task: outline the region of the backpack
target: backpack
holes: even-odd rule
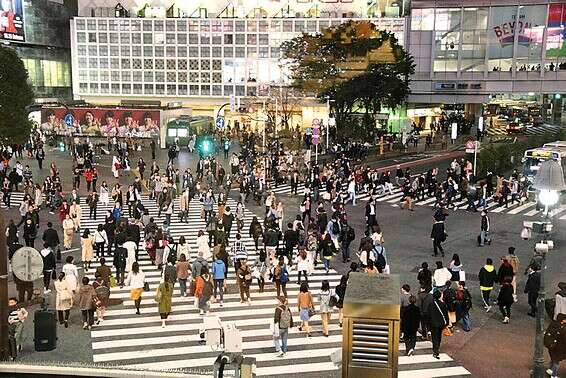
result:
[[[291,315],[289,310],[288,307],[279,307],[281,310],[281,314],[279,322],[279,328],[286,329],[290,328],[291,322]]]
[[[386,261],[384,255],[383,256],[384,247],[380,245],[377,245],[373,248],[372,253],[373,259],[376,267],[379,267],[382,271],[386,266]]]
[[[213,294],[213,287],[212,283],[208,280],[206,280],[202,291],[202,295],[207,301]]]
[[[286,268],[285,267],[281,267],[280,272],[280,282],[283,284],[287,283],[289,280],[289,274]]]
[[[336,221],[333,221],[332,229],[332,233],[336,235],[339,234],[340,230],[340,225],[339,227],[338,221],[334,220]]]

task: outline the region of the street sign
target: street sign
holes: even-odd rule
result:
[[[11,260],[11,264],[12,270],[16,277],[25,282],[34,281],[43,275],[43,261],[42,257],[38,251],[31,247],[20,247],[14,254]]]
[[[223,130],[225,125],[225,121],[223,117],[218,117],[216,120],[215,125],[216,123],[216,128],[219,130]]]
[[[476,141],[472,140],[470,140],[466,142],[465,151],[467,153],[475,153],[476,151]]]
[[[320,120],[315,118],[312,123],[312,144],[316,146],[317,145],[319,144],[319,137],[320,133],[321,121]]]
[[[72,127],[74,124],[74,116],[71,114],[69,113],[64,116],[64,122],[67,126]]]

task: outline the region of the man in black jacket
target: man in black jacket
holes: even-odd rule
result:
[[[540,287],[541,282],[540,278],[540,274],[539,270],[538,265],[534,264],[529,267],[527,272],[528,274],[527,283],[526,281],[524,292],[528,294],[528,303],[531,309],[528,315],[532,317],[536,317],[537,302],[538,294]]]
[[[114,249],[113,264],[116,269],[116,280],[121,289],[124,285],[124,280],[126,263],[127,255],[127,250],[121,245]]]
[[[291,223],[287,223],[288,229],[285,231],[283,241],[284,239],[285,248],[285,252],[288,259],[288,261],[292,261],[293,253],[294,248],[298,245],[299,237],[298,231],[294,230],[293,229],[293,224]]]
[[[277,249],[279,244],[279,240],[281,239],[281,234],[279,230],[275,229],[274,222],[271,221],[266,223],[268,228],[265,232],[263,237],[264,245],[270,264],[273,263]]]
[[[431,335],[433,347],[433,357],[439,360],[439,350],[441,342],[443,329],[448,325],[448,311],[446,305],[442,300],[442,292],[438,290],[433,293],[433,301],[428,308],[429,324],[431,328]]]
[[[60,243],[60,240],[58,234],[56,230],[52,228],[53,224],[50,222],[47,223],[47,228],[44,232],[42,238],[43,242],[45,243],[47,247],[52,248],[50,249],[55,250]]]

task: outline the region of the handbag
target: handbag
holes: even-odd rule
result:
[[[109,282],[110,288],[116,287],[117,284],[116,279],[113,275],[109,276]]]
[[[336,306],[338,302],[338,298],[337,294],[333,294],[335,295],[330,296],[329,303],[329,307],[333,308],[334,307]]]
[[[156,300],[154,301],[159,303],[161,300],[161,293],[159,289],[159,287],[156,291],[156,294],[154,299]]]
[[[196,282],[193,280],[192,279],[189,285],[189,294],[190,296],[194,296],[195,291],[196,287]]]
[[[99,298],[95,296],[94,298],[93,296],[93,302],[96,308],[100,308],[102,306],[102,302]]]
[[[313,317],[316,313],[314,309],[313,308],[309,308],[308,310],[308,314],[309,318]]]
[[[148,291],[150,290],[149,285],[149,283],[147,282],[145,282],[143,288],[143,290],[147,292]]]

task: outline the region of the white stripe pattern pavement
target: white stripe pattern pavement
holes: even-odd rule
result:
[[[179,285],[175,284],[171,313],[168,318],[166,327],[162,328],[154,297],[155,289],[161,278],[161,272],[151,264],[142,241],[139,252],[139,262],[147,277],[151,290],[143,293],[140,315],[136,315],[133,302],[129,297],[129,287],[111,289],[111,298],[124,299],[122,304],[108,309],[104,321],[91,330],[93,362],[156,370],[177,369],[201,369],[210,371],[219,352],[199,343],[203,323],[192,297],[182,297],[179,292]],[[306,373],[324,372],[339,375],[339,371],[330,359],[330,354],[341,347],[342,336],[336,311],[332,316],[328,337],[322,336],[320,315],[316,314],[311,318],[312,334],[308,337],[295,326],[300,322],[296,301],[299,290],[296,270],[291,269],[287,291],[295,325],[289,332],[289,352],[283,357],[276,357],[270,326],[276,305],[274,285],[266,281],[265,291],[260,293],[255,279],[251,288],[251,303],[240,303],[239,294],[230,291],[224,295],[224,305],[212,304],[211,313],[219,316],[222,321],[235,324],[242,334],[244,355],[257,358],[256,375],[261,376],[302,376]],[[438,360],[432,357],[430,341],[417,342],[415,357],[400,357],[400,376],[412,377],[422,371],[421,377],[470,375],[466,369],[457,365],[448,355],[442,354]],[[205,229],[204,220],[200,218],[200,208],[197,200],[190,204],[188,224],[180,222],[178,217],[173,215],[170,233],[176,240],[183,234],[191,247],[193,258],[196,251],[195,239],[199,229]],[[333,269],[327,274],[319,264],[308,278],[316,310],[319,305],[319,294],[322,280],[328,280],[332,289],[339,283],[340,277]],[[253,240],[248,235],[249,225],[254,214],[246,209],[242,240],[249,254],[249,261],[253,263],[257,258]],[[97,224],[103,221],[104,209],[99,207],[98,220],[88,220],[88,208],[84,206],[82,218],[82,227],[95,228]],[[159,226],[165,216],[157,217],[157,207],[154,202],[144,197],[142,201]],[[235,279],[234,267],[228,267],[229,288],[233,286]],[[229,198],[226,204],[235,210],[236,202]],[[107,257],[108,265],[112,267],[112,257]],[[236,233],[234,228],[230,238],[233,242]],[[93,269],[89,269],[88,276],[93,277]],[[99,262],[93,262],[92,268],[99,266]],[[405,347],[401,345],[399,350],[404,351]]]

